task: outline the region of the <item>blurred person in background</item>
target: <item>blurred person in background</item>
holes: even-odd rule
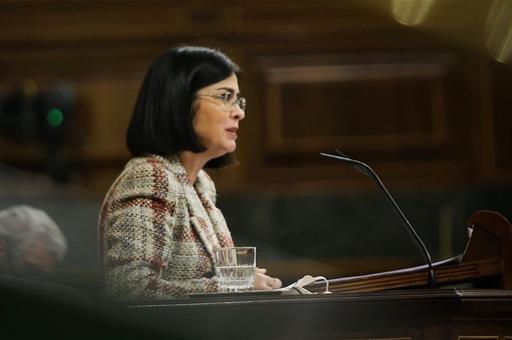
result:
[[[168,50],[154,61],[147,72],[139,93],[127,134],[127,145],[134,158],[129,161],[106,195],[99,217],[99,238],[106,293],[111,297],[122,300],[146,300],[175,298],[191,293],[215,292],[219,290],[213,262],[213,253],[217,248],[233,246],[233,240],[222,213],[216,206],[216,188],[203,167],[217,168],[233,163],[239,125],[245,116],[245,100],[240,93],[237,76],[240,68],[220,51],[202,47],[179,47]],[[281,287],[281,281],[265,274],[266,270],[257,268],[254,289],[267,290]]]
[[[53,273],[57,265],[64,257],[67,251],[67,246],[66,239],[57,225],[44,211],[25,205],[11,207],[0,211],[0,274],[7,274],[26,278],[39,280],[44,279]]]

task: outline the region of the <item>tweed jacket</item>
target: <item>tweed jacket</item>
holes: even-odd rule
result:
[[[99,239],[105,292],[109,297],[119,300],[149,300],[173,298],[196,292],[212,292],[218,290],[218,282],[214,273],[213,254],[217,248],[233,246],[233,241],[223,216],[215,204],[215,185],[203,169],[199,172],[195,183],[191,183],[177,156],[166,158],[154,154],[130,160],[105,197],[99,217]]]

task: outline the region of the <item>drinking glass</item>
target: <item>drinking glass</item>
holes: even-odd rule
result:
[[[222,292],[237,292],[251,290],[254,286],[256,263],[256,247],[229,247],[227,248],[220,248],[215,251],[215,267],[219,285],[219,290]]]

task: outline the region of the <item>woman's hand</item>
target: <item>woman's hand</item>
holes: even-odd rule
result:
[[[281,288],[282,284],[281,280],[277,278],[273,278],[265,274],[266,273],[266,269],[260,268],[256,268],[255,283],[255,289],[258,290],[269,290]]]

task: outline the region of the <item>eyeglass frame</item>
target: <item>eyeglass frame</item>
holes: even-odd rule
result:
[[[246,108],[247,104],[247,101],[245,97],[238,97],[235,99],[231,101],[227,100],[225,95],[205,94],[198,94],[195,96],[200,97],[209,97],[220,100],[221,101],[223,105],[228,105],[232,108],[236,107],[234,106],[236,105],[241,111],[245,113]]]

